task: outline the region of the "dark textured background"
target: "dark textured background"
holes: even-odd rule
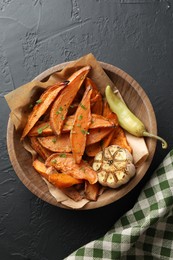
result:
[[[160,0],[90,0],[86,1],[80,0],[0,0],[0,128],[0,254],[0,259],[7,260],[22,260],[26,259],[35,260],[45,260],[62,259],[82,245],[103,235],[121,215],[133,206],[141,189],[154,170],[173,146],[173,107],[172,103],[173,97],[173,1]],[[131,192],[123,199],[110,205],[96,210],[86,211],[71,211],[51,206],[37,198],[22,184],[15,174],[9,160],[6,145],[6,133],[9,110],[3,96],[10,91],[31,80],[38,74],[48,68],[59,63],[75,59],[89,52],[93,53],[97,59],[120,67],[136,79],[142,86],[148,95],[153,105],[157,117],[159,135],[167,139],[169,147],[166,151],[162,150],[159,142],[153,162],[144,180]]]

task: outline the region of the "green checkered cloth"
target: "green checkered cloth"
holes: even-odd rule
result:
[[[134,207],[130,210],[117,221],[109,232],[99,239],[91,242],[80,248],[65,259],[70,260],[76,259],[77,260],[85,259],[83,260],[97,260],[102,259],[106,260],[111,259],[145,259],[149,260],[154,259],[173,259],[173,150],[169,152],[169,153],[158,168],[154,173],[151,178],[142,191]]]

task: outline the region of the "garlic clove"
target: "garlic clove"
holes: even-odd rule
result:
[[[96,172],[97,171],[101,168],[102,163],[97,161],[93,163],[93,168]]]
[[[106,172],[102,171],[98,173],[98,179],[100,184],[104,186],[107,186],[107,180],[108,174]]]

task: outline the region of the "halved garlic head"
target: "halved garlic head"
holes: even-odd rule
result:
[[[101,185],[110,187],[111,188],[117,188],[122,185],[126,183],[134,176],[136,171],[135,167],[133,163],[133,158],[130,152],[126,149],[120,147],[120,146],[116,145],[112,145],[108,147],[107,147],[102,151],[97,154],[94,159],[93,165],[93,169],[97,172],[98,176],[98,180]]]

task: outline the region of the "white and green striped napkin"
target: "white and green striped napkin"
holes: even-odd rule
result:
[[[99,239],[91,242],[80,248],[76,251],[66,258],[66,260],[74,260],[72,259],[81,260],[97,260],[102,259],[106,260],[115,259],[144,259],[148,260],[163,259],[167,260],[169,259],[173,259],[173,150],[169,152],[169,153],[147,183],[141,193],[134,207],[130,210],[117,221],[109,232]]]

